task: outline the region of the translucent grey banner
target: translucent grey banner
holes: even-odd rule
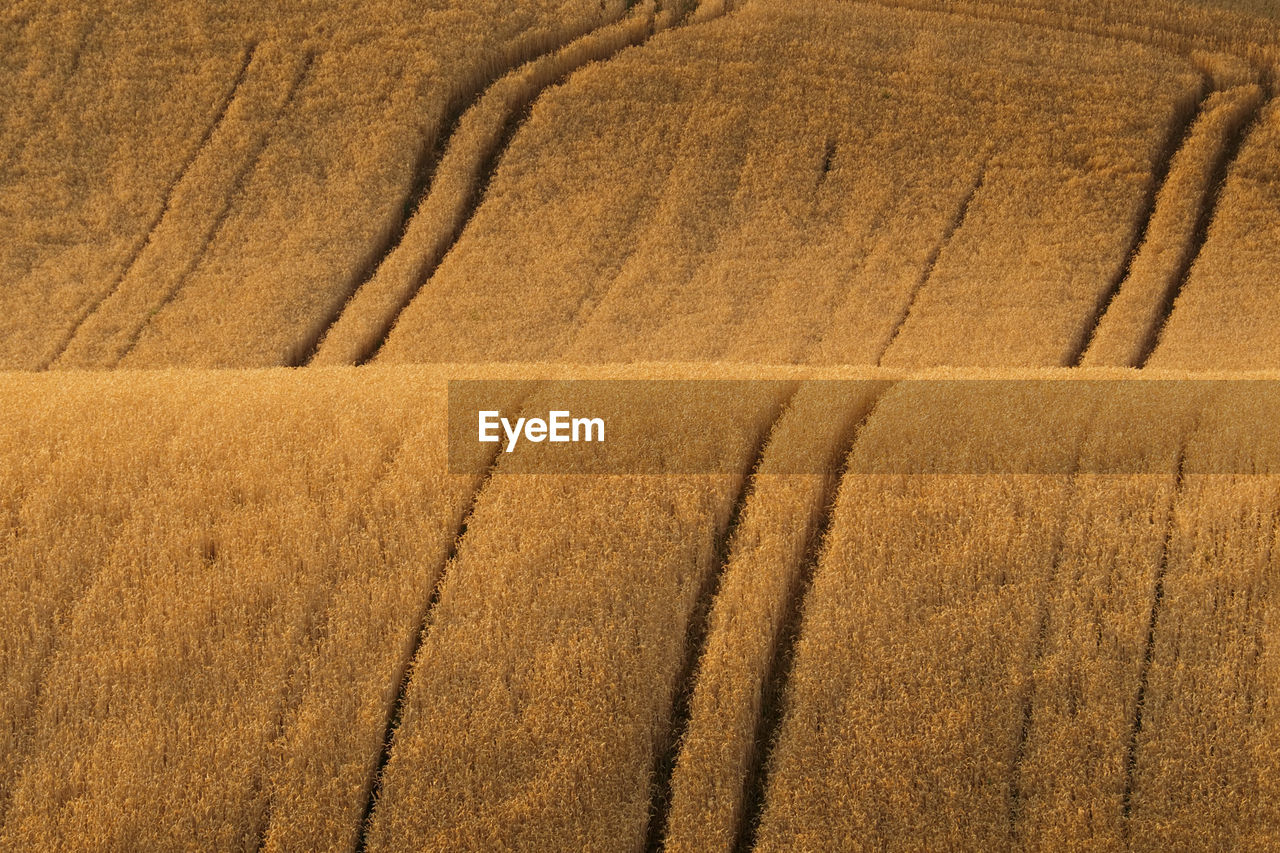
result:
[[[1051,379],[763,380],[462,380],[449,382],[449,466],[453,473],[540,474],[825,474],[840,470],[867,475],[936,474],[1280,474],[1280,381],[1258,379]]]

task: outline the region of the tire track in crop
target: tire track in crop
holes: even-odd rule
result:
[[[1187,447],[1185,443],[1178,455],[1173,493],[1170,500],[1166,523],[1166,533],[1153,585],[1143,659],[1141,663],[1124,764],[1124,782],[1121,799],[1121,809],[1124,831],[1127,838],[1132,810],[1132,800],[1136,774],[1139,739],[1142,733],[1147,689],[1155,650],[1156,638],[1164,595],[1165,579],[1176,526],[1175,512],[1184,488]]]
[[[305,691],[295,688],[297,677],[311,661],[307,657],[317,655],[320,648],[316,638],[324,634],[324,625],[330,618],[330,611],[347,576],[343,576],[326,589],[315,609],[318,624],[312,625],[303,638],[308,645],[295,661],[284,687],[281,705],[273,722],[273,732],[267,756],[282,754],[289,734],[286,721],[306,699]],[[265,846],[274,822],[275,793],[269,773],[261,765],[254,781],[254,796],[263,788],[267,789],[263,811],[253,835],[253,852],[257,853]],[[365,496],[375,495],[395,469],[411,437],[410,432],[399,430],[392,446],[384,451],[380,467],[363,490]],[[358,512],[353,505],[348,514]]]
[[[386,252],[365,266],[369,274],[348,288],[350,295],[302,345],[291,365],[368,363],[378,355],[403,312],[429,282],[460,239],[483,202],[489,184],[505,151],[542,95],[591,62],[607,62],[627,47],[641,46],[664,27],[705,23],[731,11],[720,4],[705,3],[666,22],[651,0],[628,8],[629,14],[531,58],[491,82],[465,106],[442,137],[442,152],[425,183],[425,196],[413,212],[405,204],[407,218]],[[424,253],[407,257],[406,239],[417,223],[431,219],[442,220],[427,238],[430,245]],[[498,112],[494,124],[472,129],[467,125],[481,122],[487,109]],[[462,148],[469,134],[481,137],[471,150]],[[464,186],[438,188],[449,179]]]
[[[778,737],[787,707],[789,687],[798,642],[802,633],[805,601],[829,546],[830,536],[839,502],[840,489],[847,477],[858,440],[873,417],[879,404],[893,389],[895,383],[876,393],[863,416],[851,431],[830,495],[824,494],[824,510],[810,542],[802,565],[788,594],[785,612],[774,651],[765,675],[762,705],[755,738],[756,749],[743,784],[739,821],[734,849],[738,853],[748,853],[755,847],[769,780],[773,747]]]
[[[203,264],[212,245],[221,234],[237,199],[260,162],[281,121],[289,111],[304,83],[312,71],[317,54],[308,51],[304,56],[288,88],[286,96],[266,131],[260,135],[250,155],[233,179],[219,211],[211,223],[197,250],[193,253],[186,267],[169,290],[142,321],[117,359],[115,366],[119,366],[135,348],[143,334],[154,318],[175,300],[188,280]]]
[[[1206,77],[1202,77],[1201,89],[1195,105],[1175,115],[1157,158],[1138,219],[1138,225],[1133,234],[1124,262],[1101,295],[1079,337],[1064,363],[1078,368],[1092,344],[1105,315],[1130,275],[1142,248],[1146,244],[1157,209],[1157,204],[1167,185],[1175,158],[1187,145],[1197,120],[1203,115],[1206,102],[1213,92]]]
[[[1178,270],[1173,287],[1166,293],[1155,321],[1149,330],[1140,350],[1135,367],[1144,368],[1160,342],[1177,299],[1188,282],[1192,271],[1207,241],[1210,227],[1222,201],[1231,169],[1239,157],[1245,141],[1257,125],[1266,105],[1260,103],[1243,122],[1230,133],[1218,156],[1211,177],[1201,201],[1195,229]]]
[[[775,431],[792,404],[796,391],[794,386],[769,425],[759,436],[731,508],[725,527],[718,536],[715,547],[715,568],[704,578],[686,623],[685,656],[677,677],[665,742],[660,745],[651,777],[650,806],[644,849],[650,853],[662,850],[669,821],[672,796],[672,782],[683,734],[688,725],[698,672],[709,635],[712,608],[733,553],[735,535],[746,505],[754,493],[756,478]]]
[[[39,369],[47,369],[60,359],[86,322],[110,297],[114,295],[135,267],[146,248],[152,243],[156,230],[169,212],[174,194],[225,119],[243,84],[258,46],[256,42],[250,44],[245,50],[239,69],[222,99],[212,121],[165,191],[161,207],[150,223],[145,234],[137,243],[118,274],[107,289],[82,312],[52,355]]]
[[[500,448],[495,446],[489,456],[487,465],[460,520],[452,542],[441,564],[430,594],[416,620],[412,643],[395,674],[396,691],[388,710],[379,753],[367,785],[354,848],[355,853],[365,853],[376,806],[380,797],[395,738],[401,724],[409,686],[413,675],[413,666],[430,631],[435,608],[439,601],[443,587],[450,575],[450,568],[456,561],[458,552],[480,500],[493,477],[501,456]],[[535,389],[531,389],[514,404],[518,411]]]
[[[932,278],[939,259],[967,220],[973,202],[985,183],[992,154],[986,153],[982,157],[974,178],[955,212],[945,227],[939,239],[931,251],[921,272],[885,342],[881,347],[874,363],[880,366],[908,320],[919,296]]]
[[[384,240],[376,246],[345,289],[345,294],[313,334],[300,347],[290,366],[302,366],[315,360],[330,333],[341,320],[354,299],[370,284],[393,256],[399,253],[422,206],[436,193],[441,169],[456,141],[465,118],[479,109],[486,98],[500,83],[532,65],[548,59],[622,21],[638,4],[629,0],[623,14],[586,33],[577,33],[540,52],[532,46],[517,53],[501,72],[453,93],[444,106],[442,125],[434,137],[421,148],[415,162],[408,190],[401,202],[400,215]],[[538,90],[530,94],[525,104],[516,106],[490,134],[476,154],[469,197],[453,200],[457,208],[442,247],[416,262],[415,279],[424,284],[458,239],[479,203],[478,199],[502,152],[508,144],[519,116],[542,92]],[[389,317],[383,317],[374,335],[350,361],[362,363],[372,358],[385,340],[400,313],[417,292],[415,287]],[[564,77],[593,59],[589,58],[565,72]]]
[[[1096,401],[1080,432],[1075,449],[1073,468],[1070,473],[1064,503],[1065,508],[1052,547],[1052,556],[1045,582],[1045,594],[1040,597],[1035,636],[1027,669],[1027,684],[1020,709],[1021,722],[1013,754],[1010,775],[1008,822],[1011,842],[1017,844],[1019,823],[1023,813],[1022,788],[1022,773],[1034,720],[1035,674],[1045,655],[1050,619],[1051,599],[1060,571],[1066,541],[1066,531],[1070,510],[1074,503],[1083,466],[1083,451],[1097,417],[1098,405]]]

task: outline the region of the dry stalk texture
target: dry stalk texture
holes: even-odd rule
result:
[[[1256,427],[1278,416],[1274,398],[1235,392],[1233,409],[1203,410],[1181,374],[1138,393],[1048,374],[1043,382],[967,382],[960,397],[937,394],[938,382],[800,383],[809,370],[750,370],[786,380],[709,391],[673,447],[657,443],[674,411],[658,402],[638,415],[624,471],[657,460],[721,474],[523,474],[527,444],[484,473],[451,474],[445,460],[445,378],[512,377],[503,410],[593,409],[617,390],[551,379],[742,376],[744,368],[718,365],[612,368],[474,365],[294,371],[0,374],[0,536],[3,680],[0,844],[8,848],[563,849],[842,849],[851,838],[886,847],[1213,849],[1266,844],[1275,830],[1276,653],[1271,649],[1280,445]]]
[[[1265,285],[1280,276],[1280,184],[1275,177],[1280,166],[1280,100],[1273,99],[1266,104],[1244,138],[1238,156],[1231,163],[1200,254],[1173,306],[1148,365],[1163,368],[1191,367],[1199,369],[1260,369],[1280,364],[1280,340],[1274,320],[1277,308],[1274,289]]]
[[[317,376],[303,384],[277,373],[230,382],[217,375],[173,374],[154,377],[145,396],[85,375],[6,389],[29,401],[39,433],[27,444],[5,444],[6,456],[55,453],[58,461],[5,484],[11,506],[18,488],[16,532],[6,536],[5,619],[6,693],[4,731],[18,740],[5,750],[3,846],[28,849],[231,848],[267,843],[272,849],[344,849],[353,844],[398,669],[416,627],[417,611],[434,584],[477,478],[448,475],[442,456],[443,398],[440,388],[397,377],[351,383],[346,376]],[[91,392],[101,401],[89,423],[76,422],[88,409],[74,404]],[[119,453],[131,453],[132,464],[111,464]],[[71,522],[40,521],[54,514]]]
[[[767,387],[738,399],[707,399],[708,412],[731,413],[732,433],[690,432],[690,443],[677,451],[689,459],[715,453],[731,465],[732,475],[626,475],[592,477],[504,474],[500,461],[445,578],[412,678],[369,838],[369,851],[448,847],[471,849],[638,849],[645,842],[656,763],[667,747],[672,709],[679,691],[687,636],[721,556],[718,545],[784,397]]]
[[[1213,756],[1184,738],[1160,760],[1146,750],[1161,684],[1160,649],[1167,633],[1179,537],[1188,512],[1214,514],[1218,509],[1185,493],[1182,459],[1196,459],[1196,412],[1152,398],[1148,417],[1162,429],[1131,431],[1134,407],[1098,401],[1091,411],[1059,411],[1046,398],[1043,420],[1002,422],[1019,428],[993,444],[980,441],[990,421],[969,417],[975,431],[961,429],[951,413],[920,411],[927,401],[906,394],[880,402],[842,486],[834,527],[806,606],[782,730],[773,754],[759,843],[762,850],[845,848],[852,837],[888,850],[928,846],[967,849],[1052,849],[1082,845],[1121,848],[1132,838],[1138,849],[1226,849],[1234,836],[1273,830],[1251,788],[1272,766],[1251,741],[1237,753],[1245,781],[1214,786]],[[1141,797],[1148,763],[1184,773],[1183,799],[1163,818]],[[908,421],[952,425],[945,452],[915,458]],[[1222,718],[1204,704],[1200,685],[1188,686],[1187,726],[1212,729]],[[1199,822],[1200,810],[1235,811],[1248,819],[1238,829]],[[1249,513],[1271,513],[1275,504],[1247,486],[1234,494]],[[1182,648],[1183,668],[1214,660],[1212,643]],[[1230,701],[1243,704],[1253,681],[1217,682]],[[1128,458],[1160,473],[1134,475],[1129,462],[1109,474],[1095,462]],[[1017,470],[1073,470],[1078,474],[957,474],[955,470]],[[1244,731],[1266,736],[1264,717],[1251,717]],[[883,472],[932,469],[941,473],[909,476]],[[1180,786],[1155,786],[1156,798]],[[1157,841],[1148,825],[1167,833]]]
[[[278,0],[11,0],[0,5],[0,850],[341,851],[1248,850],[1280,847],[1280,432],[1280,289],[1280,13],[1274,0]],[[608,414],[609,439],[597,445],[458,445],[456,379],[504,380],[493,399],[504,415]],[[674,380],[666,397],[590,380]]]
[[[1122,4],[1106,0],[919,0],[879,0],[886,5],[903,8],[951,11],[981,20],[1006,21],[1070,32],[1086,33],[1155,46],[1177,53],[1188,54],[1198,51],[1222,52],[1239,56],[1258,66],[1272,65],[1280,54],[1280,42],[1275,23],[1280,11],[1271,0],[1208,0],[1170,3],[1163,0],[1138,0]]]
[[[1163,321],[1195,258],[1198,230],[1206,226],[1219,190],[1214,179],[1220,179],[1224,158],[1229,157],[1230,145],[1261,106],[1264,96],[1258,85],[1247,85],[1212,94],[1205,101],[1185,141],[1173,157],[1169,173],[1159,192],[1144,239],[1098,326],[1081,362],[1085,366],[1142,366],[1153,349]]]
[[[1189,112],[1206,74],[1219,87],[1275,82],[1275,25],[1239,11],[1079,0],[1062,9],[1035,2],[622,3],[551,0],[415,9],[405,0],[318,11],[294,2],[259,8],[236,1],[168,16],[116,0],[106,5],[21,3],[6,11],[12,55],[0,70],[14,86],[0,140],[0,224],[9,236],[0,249],[0,365],[11,368],[301,365],[385,361],[677,359],[884,365],[1071,364],[1124,271],[1170,136]],[[1231,234],[1209,240],[1189,282],[1270,276],[1266,252],[1231,248]],[[1214,212],[1223,232],[1258,230],[1269,207],[1240,187]],[[1228,363],[1174,348],[1156,362],[1186,368]],[[1156,237],[1181,208],[1195,203],[1175,180]],[[1177,255],[1199,247],[1169,236]]]
[[[123,366],[268,366],[297,362],[349,296],[371,262],[399,232],[455,104],[513,67],[624,14],[622,0],[524,0],[520,3],[438,4],[427,11],[406,0],[316,8],[310,3],[255,4],[240,2],[147,7],[117,0],[107,3],[37,4],[18,36],[17,55],[27,61],[23,87],[4,105],[17,118],[0,179],[0,225],[8,236],[0,247],[0,367],[36,370],[54,360],[72,337],[78,338],[66,365],[111,367],[125,351]],[[249,47],[257,44],[266,67],[273,50],[293,59],[314,56],[287,109],[276,112],[289,80],[269,85],[270,69],[252,67],[227,120],[217,119]],[[99,303],[108,309],[101,321],[91,317]]]
[[[884,386],[871,384],[837,389],[820,382],[802,386],[774,431],[755,480],[751,499],[738,528],[722,586],[711,613],[708,644],[698,664],[687,729],[683,733],[673,778],[670,816],[662,838],[663,850],[733,850],[757,768],[768,745],[760,740],[772,704],[776,702],[776,662],[797,600],[806,584],[805,569],[817,557],[840,469],[858,427]]]
[[[177,181],[153,230],[146,234],[143,245],[104,300],[88,307],[88,311],[52,364],[60,368],[116,367],[133,347],[149,321],[174,298],[189,276],[195,274],[220,234],[224,222],[275,129],[292,103],[310,68],[311,58],[292,55],[273,44],[248,47],[243,68],[229,87],[223,107],[195,155]]]
[[[1122,266],[1170,124],[1196,99],[1201,75],[1186,60],[1141,46],[957,16],[825,3],[756,3],[716,20],[663,32],[644,46],[582,71],[540,99],[499,165],[485,198],[460,239],[402,316],[381,354],[384,361],[571,358],[604,361],[651,359],[874,363],[892,338],[886,364],[1059,364],[1112,274]],[[918,288],[919,297],[896,338],[905,306]],[[954,230],[960,207],[969,218]]]
[[[317,365],[362,363],[375,354],[401,312],[459,236],[474,208],[497,158],[523,114],[543,90],[588,62],[606,59],[624,47],[639,42],[653,32],[655,10],[651,0],[633,10],[626,20],[584,36],[556,52],[524,65],[494,83],[461,118],[435,174],[429,195],[405,225],[404,235],[347,304],[333,327],[325,333],[312,363]]]
[[[1276,538],[1280,515],[1280,483],[1275,476],[1275,447],[1269,443],[1231,446],[1230,441],[1209,438],[1231,432],[1232,425],[1208,422],[1188,450],[1189,472],[1171,525],[1158,621],[1148,652],[1149,668],[1141,725],[1134,741],[1131,842],[1138,849],[1242,849],[1273,844],[1280,821],[1276,798],[1280,767],[1280,716],[1276,713],[1277,653],[1273,641],[1280,617],[1275,594],[1280,561]],[[1256,405],[1229,418],[1236,424],[1275,416],[1270,406]],[[1270,476],[1238,476],[1243,459]]]

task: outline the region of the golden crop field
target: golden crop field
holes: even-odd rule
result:
[[[1280,9],[1273,0],[564,0],[284,3],[14,0],[0,9],[0,850],[397,851],[1280,850],[1280,387]]]

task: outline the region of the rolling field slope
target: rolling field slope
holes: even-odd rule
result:
[[[9,236],[0,247],[0,366],[12,369],[193,366],[229,367],[386,362],[679,359],[832,364],[1043,366],[1079,364],[1110,304],[1133,339],[1160,338],[1173,299],[1179,326],[1264,325],[1265,296],[1232,300],[1230,318],[1212,317],[1218,296],[1272,272],[1271,232],[1269,115],[1280,41],[1265,19],[1200,6],[1007,3],[639,3],[532,2],[488,8],[440,6],[420,16],[399,0],[360,12],[224,8],[236,25],[192,8],[187,29],[147,9],[27,4],[10,12],[14,97],[5,101],[0,216]],[[1246,365],[1171,344],[1152,362],[1182,368]],[[1145,345],[1105,344],[1089,360],[1101,364],[1141,362]]]
[[[581,73],[540,101],[503,159],[485,198],[461,239],[405,310],[380,355],[386,361],[576,358],[588,360],[700,359],[900,364],[1061,364],[1123,260],[1169,129],[1193,108],[1202,81],[1192,64],[1156,51],[1045,30],[868,6],[752,4],[724,19],[672,32]],[[737,73],[714,73],[728,56]]]
[[[8,236],[0,247],[0,364],[12,369],[167,365],[250,366],[288,363],[304,356],[315,334],[344,303],[365,269],[397,235],[429,176],[457,113],[511,65],[539,56],[625,14],[623,2],[549,2],[441,4],[424,11],[413,3],[391,0],[372,5],[334,4],[320,12],[309,4],[190,4],[178,8],[137,3],[29,4],[13,13],[15,87],[4,101],[4,136],[0,140],[0,218]]]
[[[1280,850],[1280,443],[1272,426],[1280,416],[1280,11],[1273,0],[561,0],[286,3],[14,0],[0,8],[0,850],[321,851]],[[601,415],[609,438],[588,444],[476,442],[476,409],[510,416]]]
[[[3,433],[5,730],[2,842],[9,847],[352,849],[468,848],[725,849],[753,840],[763,849],[824,848],[852,838],[1036,850],[1069,837],[1083,844],[1210,848],[1271,837],[1276,683],[1272,656],[1276,448],[1252,445],[1277,401],[1264,394],[1242,418],[1173,382],[1079,386],[1059,375],[970,382],[958,397],[944,381],[798,382],[802,372],[776,370],[750,394],[705,397],[707,425],[668,462],[720,460],[724,474],[506,474],[522,454],[502,455],[487,473],[451,474],[445,460],[445,377],[503,375],[501,367],[451,367],[307,371],[4,375]],[[506,369],[511,377],[743,376],[743,368]],[[591,407],[594,391],[528,381],[510,383],[506,407],[536,411],[572,392],[574,408]]]

